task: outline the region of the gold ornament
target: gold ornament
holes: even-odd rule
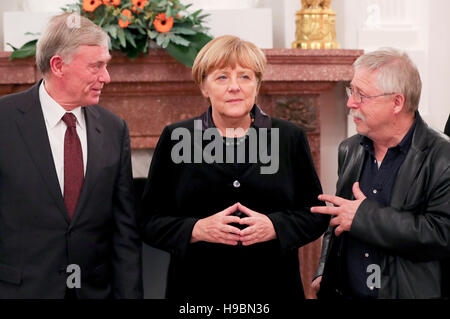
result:
[[[335,19],[336,13],[331,8],[331,0],[302,0],[302,9],[296,13],[296,41],[292,43],[292,48],[313,49],[336,49],[340,47],[336,40],[335,23]]]

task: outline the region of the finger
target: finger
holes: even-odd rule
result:
[[[313,206],[315,207],[311,207],[310,211],[313,213],[318,213],[332,215],[339,215],[340,211],[339,207],[323,206]]]
[[[238,241],[240,240],[240,236],[235,234],[227,233],[223,233],[222,238],[223,240],[230,241]]]
[[[355,182],[353,185],[352,189],[354,197],[358,200],[361,199],[365,199],[366,197],[364,193],[361,190],[359,186],[359,182]]]
[[[228,240],[224,240],[220,242],[218,243],[220,243],[228,245],[235,246],[238,244],[238,241]]]
[[[226,224],[234,223],[239,224],[241,219],[237,216],[224,216],[223,219],[223,223]]]
[[[254,217],[258,215],[260,213],[258,213],[239,203],[238,202],[238,206],[237,210],[238,209],[242,212],[251,217]]]
[[[260,240],[261,236],[257,236],[259,235],[255,233],[250,235],[242,237],[241,235],[240,240],[243,244],[251,242],[253,243],[261,241]]]
[[[252,234],[256,231],[256,227],[254,226],[250,226],[240,231],[240,236],[242,237],[247,236]]]
[[[344,204],[347,200],[337,196],[324,194],[322,194],[318,196],[318,198],[319,200],[329,202],[335,205],[340,206]]]
[[[229,225],[225,225],[220,229],[225,233],[230,233],[239,235],[241,234],[241,230],[239,228]]]
[[[240,218],[239,223],[242,225],[253,225],[258,221],[253,217],[246,217],[244,218]]]
[[[335,230],[335,235],[338,236],[342,234],[344,230],[341,226],[338,226]]]
[[[258,240],[254,239],[254,240],[242,242],[241,240],[243,246],[247,246],[252,245],[259,242]]]
[[[333,217],[330,221],[330,225],[332,226],[336,226],[340,225],[341,221],[340,223],[340,219],[337,219],[340,217],[335,217],[334,219]]]
[[[236,211],[238,206],[238,203],[236,203],[231,206],[220,212],[221,213],[225,215],[230,215]]]

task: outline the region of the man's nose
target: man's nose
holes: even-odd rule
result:
[[[108,71],[106,67],[106,65],[103,69],[103,70],[99,78],[99,81],[106,84],[110,83],[110,76]]]
[[[355,99],[354,95],[350,95],[350,97],[348,97],[347,103],[347,107],[350,108],[355,108],[359,107],[359,103],[356,102]]]

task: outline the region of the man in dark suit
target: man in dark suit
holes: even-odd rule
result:
[[[450,141],[445,135],[429,127],[422,119],[418,111],[422,83],[417,68],[406,54],[394,49],[385,48],[363,55],[354,63],[355,73],[347,92],[349,99],[347,105],[354,120],[358,134],[343,141],[339,147],[338,161],[339,165],[336,196],[322,195],[318,198],[335,206],[312,207],[311,212],[332,215],[329,228],[324,237],[321,260],[313,285],[319,291],[319,298],[374,299],[449,298],[450,223]]]
[[[136,229],[136,210],[132,185],[129,135],[126,122],[97,104],[103,86],[110,81],[106,67],[109,60],[108,38],[102,29],[83,17],[68,13],[51,18],[38,43],[36,61],[44,79],[25,92],[6,96],[0,100],[0,298],[142,298],[141,242]]]

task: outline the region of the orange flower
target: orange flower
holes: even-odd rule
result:
[[[126,28],[131,22],[128,20],[119,19],[118,23],[121,28]],[[123,10],[122,10],[121,14],[129,18],[133,17],[132,16],[132,14],[130,10],[129,9],[125,9]]]
[[[136,9],[138,8],[142,10],[144,9],[144,7],[148,1],[149,0],[131,0],[131,1],[133,4],[132,10],[135,12],[140,13],[140,11]]]
[[[121,0],[103,0],[103,4],[106,4],[104,5],[109,6],[113,5],[117,7],[119,5],[120,5]]]
[[[102,0],[83,0],[83,10],[88,12],[92,12],[102,4]]]
[[[174,23],[174,21],[173,17],[166,18],[166,17],[165,13],[161,13],[157,15],[156,18],[153,23],[155,27],[158,32],[165,33],[169,32],[172,28]]]

